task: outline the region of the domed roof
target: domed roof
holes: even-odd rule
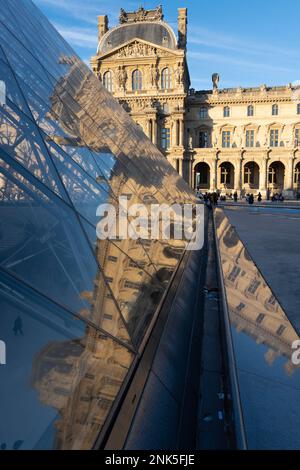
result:
[[[108,52],[125,43],[135,38],[141,39],[152,43],[161,46],[171,49],[177,49],[177,42],[175,34],[171,27],[163,21],[154,22],[152,21],[142,21],[144,22],[125,23],[109,30],[101,39],[98,48],[98,53],[102,54]]]

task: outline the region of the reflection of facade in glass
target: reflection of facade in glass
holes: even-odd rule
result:
[[[96,209],[102,202],[117,206],[119,196],[126,195],[129,204],[180,203],[193,201],[193,193],[158,151],[34,6],[28,0],[0,0],[0,80],[6,79],[6,105],[0,107],[0,288],[1,334],[9,352],[7,366],[0,369],[3,398],[0,405],[2,420],[1,436],[10,449],[16,440],[22,441],[22,448],[60,448],[76,449],[92,447],[145,336],[154,313],[184,250],[184,242],[171,240],[145,241],[138,240],[102,241],[96,239]]]
[[[216,230],[228,309],[230,327],[229,329],[233,347],[234,365],[237,373],[238,391],[240,398],[247,445],[247,449],[299,449],[299,435],[298,431],[300,418],[299,400],[300,380],[300,368],[292,359],[294,341],[299,341],[299,336],[248,253],[237,233],[221,209],[216,209],[215,216]]]
[[[222,268],[224,277],[231,322],[238,332],[243,332],[253,337],[258,344],[265,344],[269,348],[265,355],[266,362],[271,365],[277,357],[283,356],[287,358],[285,369],[288,374],[292,374],[294,369],[291,359],[292,343],[299,338],[291,323],[250,257],[245,247],[237,235],[235,230],[221,211],[217,211],[218,235],[220,242],[220,249],[222,261]]]

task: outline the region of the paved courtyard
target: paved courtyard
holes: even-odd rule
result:
[[[293,324],[297,331],[300,335],[300,209],[271,208],[259,208],[245,206],[241,207],[226,207],[225,212],[230,221],[237,231],[241,239],[248,249],[252,257],[284,309],[288,317]]]

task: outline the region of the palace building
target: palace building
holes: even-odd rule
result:
[[[296,198],[300,192],[300,105],[298,88],[291,85],[270,87],[263,84],[254,88],[241,88],[219,89],[219,74],[212,74],[212,86],[211,90],[197,91],[191,88],[186,54],[187,40],[187,8],[178,8],[178,36],[164,20],[162,6],[152,10],[146,10],[141,7],[137,12],[126,12],[121,8],[119,24],[109,29],[107,16],[99,16],[98,34],[99,38],[97,53],[91,60],[92,70],[105,86],[119,101],[145,133],[158,147],[172,165],[192,187],[207,191],[219,190],[224,193],[236,191],[240,194],[261,192],[264,197],[268,193],[283,193],[286,198]]]

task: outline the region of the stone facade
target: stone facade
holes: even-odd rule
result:
[[[261,192],[263,196],[274,193],[283,193],[285,197],[294,198],[300,193],[300,94],[298,88],[291,85],[274,87],[263,85],[253,88],[219,89],[219,74],[212,74],[212,90],[198,91],[191,89],[186,56],[187,34],[187,8],[178,9],[178,38],[163,19],[162,10],[159,6],[156,10],[145,10],[141,8],[136,12],[127,13],[121,9],[119,25],[109,30],[107,16],[99,16],[99,43],[97,53],[91,60],[93,71],[104,84],[114,95],[151,140],[161,150],[172,165],[192,187],[207,191],[218,190],[226,194],[235,191],[241,194]]]

